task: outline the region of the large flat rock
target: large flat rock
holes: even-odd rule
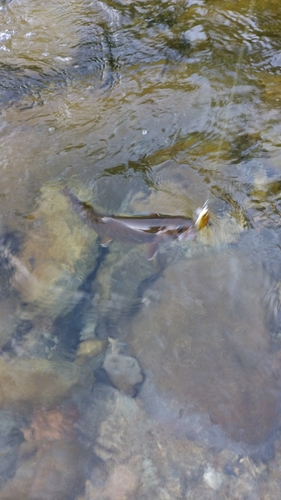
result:
[[[278,426],[279,412],[279,386],[272,354],[270,338],[266,323],[267,314],[263,299],[268,283],[262,266],[242,254],[231,249],[192,259],[179,261],[168,267],[162,276],[149,290],[143,308],[133,319],[128,340],[132,353],[139,361],[147,377],[139,395],[150,414],[173,429],[208,440],[219,446],[231,443],[244,443],[252,449],[263,447]]]

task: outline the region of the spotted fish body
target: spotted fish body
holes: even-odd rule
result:
[[[208,206],[204,206],[199,215],[195,223],[191,219],[183,217],[163,216],[157,214],[153,214],[144,217],[108,216],[97,213],[90,204],[80,201],[66,186],[63,191],[71,202],[73,208],[80,218],[94,230],[101,239],[103,246],[107,246],[113,241],[135,244],[148,244],[151,248],[152,258],[157,252],[159,243],[167,240],[184,239],[193,239],[199,230],[207,224],[209,220]]]

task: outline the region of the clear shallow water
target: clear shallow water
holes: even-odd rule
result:
[[[263,490],[279,492],[279,454],[278,427],[280,250],[280,8],[277,2],[178,2],[50,2],[43,6],[33,2],[14,1],[1,3],[0,63],[1,153],[0,207],[2,243],[1,305],[3,376],[1,403],[3,436],[14,432],[5,460],[1,498],[16,498],[21,490],[29,498],[143,498],[215,498],[228,492],[228,498],[243,497],[250,491],[263,498]],[[238,342],[247,359],[265,359],[265,365],[274,367],[258,376],[267,383],[250,382],[250,392],[263,391],[269,382],[277,409],[269,419],[257,402],[257,412],[262,415],[260,436],[269,435],[277,450],[266,470],[239,462],[237,451],[219,434],[216,454],[208,448],[209,439],[190,441],[185,426],[181,445],[169,427],[160,428],[146,416],[151,414],[142,399],[113,392],[102,368],[107,336],[120,338],[128,343],[128,354],[139,354],[130,341],[131,329],[137,330],[141,303],[156,304],[151,317],[161,315],[161,301],[176,279],[171,262],[185,270],[187,260],[228,251],[221,276],[206,274],[210,294],[233,285],[232,295],[239,297],[239,288],[250,289],[254,302],[261,303],[261,323],[249,346]],[[110,213],[161,213],[190,216],[208,198],[213,215],[213,226],[192,245],[178,244],[163,246],[157,262],[149,262],[144,247],[131,248],[116,242],[102,253],[94,233],[78,222],[59,189],[67,183],[83,198]],[[175,369],[180,350],[169,342],[169,334],[183,343],[182,321],[170,324],[159,351],[166,345],[171,381],[178,379],[181,388],[187,372]],[[201,411],[194,434],[209,433],[208,411],[212,413],[214,401],[205,407],[193,394],[191,404]],[[250,257],[258,275],[251,281],[251,270],[237,286],[235,270],[225,271],[238,254],[244,270]],[[255,308],[242,307],[243,323],[256,324]],[[163,398],[169,415],[169,403],[175,398],[174,408],[181,407],[181,391]],[[130,492],[114,493],[119,476],[132,485]],[[140,363],[146,365],[150,348],[149,335],[141,348]],[[234,423],[246,412],[244,402],[231,409]],[[194,293],[204,309],[204,278]],[[212,420],[228,429],[225,413],[221,410]],[[204,348],[215,361],[216,352],[202,334]],[[135,428],[123,426],[123,416],[140,422]],[[189,299],[188,282],[181,295],[183,306]],[[208,470],[209,465],[220,477],[212,484]],[[241,391],[231,370],[225,377]],[[160,277],[164,281],[162,298],[157,289]],[[175,315],[179,306],[178,299],[170,302]],[[223,324],[223,314],[218,306],[218,325]],[[181,466],[192,456],[187,473]],[[215,388],[219,377],[211,368]],[[194,378],[200,390],[198,375],[188,370]],[[165,450],[160,456],[154,441]],[[245,457],[252,450],[242,446]],[[218,326],[219,344],[224,342]],[[59,470],[73,471],[67,477]],[[155,390],[163,395],[163,384]]]

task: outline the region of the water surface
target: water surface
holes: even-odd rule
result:
[[[13,0],[1,3],[0,53],[1,167],[0,203],[1,231],[1,286],[0,301],[2,369],[0,436],[5,463],[1,464],[1,498],[60,499],[175,498],[246,498],[246,494],[274,498],[280,489],[279,393],[280,281],[280,117],[281,15],[279,2],[187,1],[150,2],[112,1],[49,2],[44,5],[34,1]],[[60,189],[67,184],[82,198],[108,213],[137,214],[153,212],[189,216],[209,198],[213,225],[193,243],[164,244],[156,261],[148,261],[145,248],[114,243],[106,250],[101,250],[97,236],[74,215]],[[147,381],[157,359],[157,375],[161,369],[161,359],[167,357],[166,378],[152,393],[166,406],[160,417],[139,393],[133,398],[112,386],[102,367],[109,336],[126,342],[128,356],[136,355]],[[199,420],[181,428],[180,439],[171,424],[173,412],[181,412],[184,421],[192,404]],[[213,376],[213,389],[219,382],[217,360],[230,360],[220,369],[226,382],[208,398],[201,387]],[[177,343],[194,345],[194,369],[181,368],[182,353]],[[152,325],[139,350],[138,341],[146,304]],[[206,337],[206,320],[193,319],[196,310],[209,315],[215,340]],[[221,428],[210,440],[209,421]],[[266,470],[247,456],[267,460]],[[254,429],[248,415],[262,414]],[[169,293],[171,314],[163,316]],[[182,278],[190,270],[192,286]],[[185,316],[191,325],[185,338]],[[231,298],[222,306],[225,289]],[[159,331],[159,313],[166,332]],[[169,383],[174,393],[165,396]],[[242,398],[247,392],[252,405]],[[179,320],[171,322],[179,309]],[[123,492],[121,483],[130,485]]]

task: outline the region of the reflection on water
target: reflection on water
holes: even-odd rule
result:
[[[281,267],[280,244],[280,40],[281,10],[278,2],[188,1],[53,1],[38,5],[36,1],[1,1],[0,58],[1,157],[0,222],[0,351],[0,499],[89,500],[239,498],[275,499],[279,496],[281,479],[280,402],[280,291]],[[161,245],[157,258],[148,261],[145,245],[129,245],[117,240],[108,248],[101,247],[99,237],[77,217],[61,191],[66,184],[84,201],[109,214],[166,214],[190,217],[209,198],[213,221],[192,241],[169,241]]]

